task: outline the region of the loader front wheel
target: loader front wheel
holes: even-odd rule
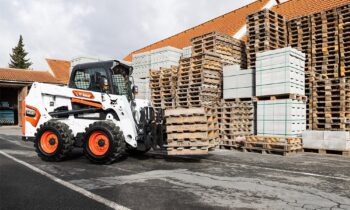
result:
[[[55,121],[48,121],[40,126],[37,130],[35,137],[34,146],[39,157],[46,161],[60,161],[65,158],[68,153],[72,150],[74,142],[74,138],[72,132],[67,125],[61,122]]]
[[[84,141],[84,152],[86,156],[91,162],[101,164],[110,164],[125,157],[125,148],[126,146],[124,136],[121,130],[113,122],[105,121],[100,121],[92,124],[86,129]]]

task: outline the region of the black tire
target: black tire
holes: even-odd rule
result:
[[[35,135],[34,146],[38,155],[42,160],[47,161],[60,161],[64,159],[67,155],[73,148],[74,141],[74,137],[72,133],[72,130],[69,129],[69,126],[62,122],[50,120],[39,127]],[[48,132],[50,132],[56,135],[57,137],[58,142],[54,143],[57,144],[57,148],[54,152],[50,153],[47,153],[43,148],[42,142],[41,139],[43,135],[44,134]]]
[[[89,127],[85,129],[84,142],[84,153],[89,160],[94,163],[101,164],[110,164],[116,161],[120,160],[125,157],[125,151],[126,145],[123,133],[118,126],[116,126],[113,122],[109,121],[100,121],[92,123]],[[89,140],[91,135],[96,132],[103,132],[108,138],[108,148],[107,152],[102,155],[97,155],[92,152],[89,146]]]

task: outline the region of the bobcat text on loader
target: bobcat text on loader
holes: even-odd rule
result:
[[[111,163],[124,156],[125,152],[134,153],[142,153],[154,148],[161,147],[163,143],[162,135],[157,131],[161,130],[157,121],[161,119],[161,112],[157,113],[158,119],[155,111],[147,100],[135,99],[134,95],[137,94],[137,87],[133,86],[132,67],[117,61],[99,62],[76,65],[72,70],[68,86],[63,86],[39,83],[33,84],[24,102],[23,118],[22,123],[23,141],[34,141],[34,146],[39,157],[46,161],[58,161],[64,159],[74,147],[82,147],[87,158],[95,163]]]

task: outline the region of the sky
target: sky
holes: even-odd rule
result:
[[[80,56],[121,59],[131,52],[180,32],[255,1],[256,0],[130,0],[126,1],[116,0],[0,0],[0,67],[8,67],[12,48],[17,44],[20,34],[23,36],[26,51],[33,64],[32,69],[44,70],[49,69],[44,58],[51,58],[67,60]]]

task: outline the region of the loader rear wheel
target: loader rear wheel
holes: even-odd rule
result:
[[[72,150],[74,141],[74,137],[71,131],[67,125],[61,122],[55,121],[48,121],[40,126],[37,130],[35,137],[34,146],[39,157],[46,161],[60,161],[65,158],[68,153]]]
[[[113,122],[107,121],[100,121],[92,124],[87,128],[86,127],[84,146],[84,152],[86,156],[91,162],[101,164],[110,164],[125,157],[125,151],[126,145],[123,133],[118,126],[116,126]]]

